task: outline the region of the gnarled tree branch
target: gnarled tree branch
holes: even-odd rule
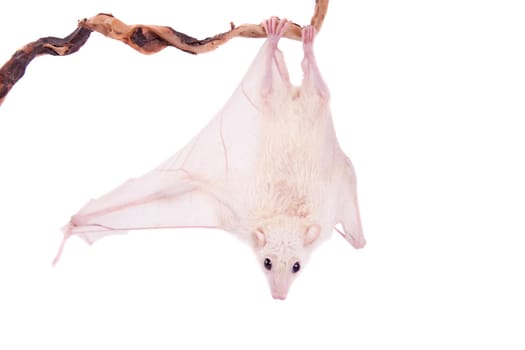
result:
[[[244,24],[237,27],[231,22],[231,30],[201,40],[197,39],[166,26],[144,25],[128,25],[109,14],[99,14],[93,17],[79,21],[77,29],[66,38],[45,37],[26,45],[15,53],[11,58],[0,70],[0,106],[15,83],[24,75],[26,67],[35,57],[45,54],[63,56],[71,54],[79,50],[88,39],[91,32],[96,31],[106,36],[123,42],[140,52],[144,54],[153,54],[169,46],[174,47],[191,54],[198,54],[211,51],[235,37],[263,38],[267,37],[262,24]],[[329,0],[316,0],[315,10],[311,23],[319,32],[325,17]],[[301,40],[301,27],[295,23],[290,25],[284,37],[296,40]]]
[[[71,54],[79,50],[89,38],[91,31],[82,27],[78,27],[73,33],[64,38],[47,37],[38,39],[37,41],[27,44],[15,53],[0,69],[0,106],[9,92],[24,74],[27,66],[35,57],[46,54],[58,56],[62,56]]]

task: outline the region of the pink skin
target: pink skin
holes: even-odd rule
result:
[[[271,18],[263,22],[263,26],[267,34],[269,44],[275,49],[277,49],[277,45],[280,39],[284,35],[289,25],[289,21],[285,20],[287,19],[280,20],[276,17],[271,17]]]
[[[312,79],[313,83],[321,97],[325,98],[329,98],[329,92],[328,88],[321,75],[317,64],[315,58],[313,50],[313,43],[316,35],[315,28],[311,25],[307,25],[302,30],[302,39],[303,43],[304,57],[302,62],[302,66],[304,74],[304,80]]]
[[[366,241],[361,231],[356,232],[358,233],[352,234],[347,234],[343,232],[339,229],[339,228],[335,227],[333,228],[346,240],[356,249],[360,249],[362,248],[366,245]]]
[[[266,73],[263,81],[262,92],[262,96],[268,96],[272,90],[273,79],[272,72],[272,64],[279,61],[276,57],[277,54],[281,54],[278,48],[278,43],[288,28],[290,22],[285,19],[280,20],[276,17],[271,17],[271,18],[263,22],[263,26],[267,34],[268,42],[270,49],[270,53],[267,58],[266,67]],[[289,81],[287,70],[280,70],[280,73],[284,81]]]
[[[287,296],[288,292],[288,287],[292,282],[290,274],[287,270],[286,272],[270,280],[271,293],[273,298],[277,300],[285,300]]]

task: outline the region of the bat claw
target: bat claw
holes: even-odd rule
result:
[[[279,40],[284,34],[288,27],[290,22],[286,19],[281,20],[275,16],[268,19],[263,22],[263,26],[266,32],[268,38],[276,47]]]
[[[305,53],[305,57],[306,61],[311,60],[313,60],[313,43],[316,35],[316,31],[314,27],[312,25],[308,25],[304,27],[303,26],[301,33],[303,45],[303,49]],[[307,64],[304,61],[303,64]]]
[[[314,41],[316,35],[316,31],[314,26],[310,25],[306,25],[308,26],[303,27],[301,32],[302,36],[303,45],[312,45]]]

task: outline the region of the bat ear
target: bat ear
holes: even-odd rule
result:
[[[307,227],[304,238],[304,246],[312,244],[318,237],[319,237],[321,229],[320,225],[316,224],[312,224]]]
[[[257,228],[254,233],[254,238],[256,246],[257,247],[263,247],[266,243],[266,238],[262,228]]]

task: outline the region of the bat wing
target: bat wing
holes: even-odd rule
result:
[[[344,156],[345,163],[344,166],[340,189],[340,203],[338,213],[338,223],[341,223],[344,231],[344,237],[355,249],[363,248],[366,243],[363,233],[360,216],[357,194],[356,178],[354,169],[350,159]]]
[[[72,235],[77,235],[90,243],[109,234],[124,233],[130,230],[158,228],[195,227],[223,228],[238,216],[242,206],[239,199],[243,197],[235,189],[235,184],[251,174],[254,169],[259,138],[259,121],[261,117],[261,88],[264,78],[268,76],[268,66],[272,75],[282,75],[284,64],[282,57],[270,50],[266,41],[242,81],[224,106],[202,131],[197,135],[182,149],[169,159],[155,169],[139,178],[131,179],[102,197],[88,202],[79,212],[72,216],[70,221],[64,228],[64,240],[56,259],[58,259],[65,241]],[[280,80],[274,78],[274,85]]]

